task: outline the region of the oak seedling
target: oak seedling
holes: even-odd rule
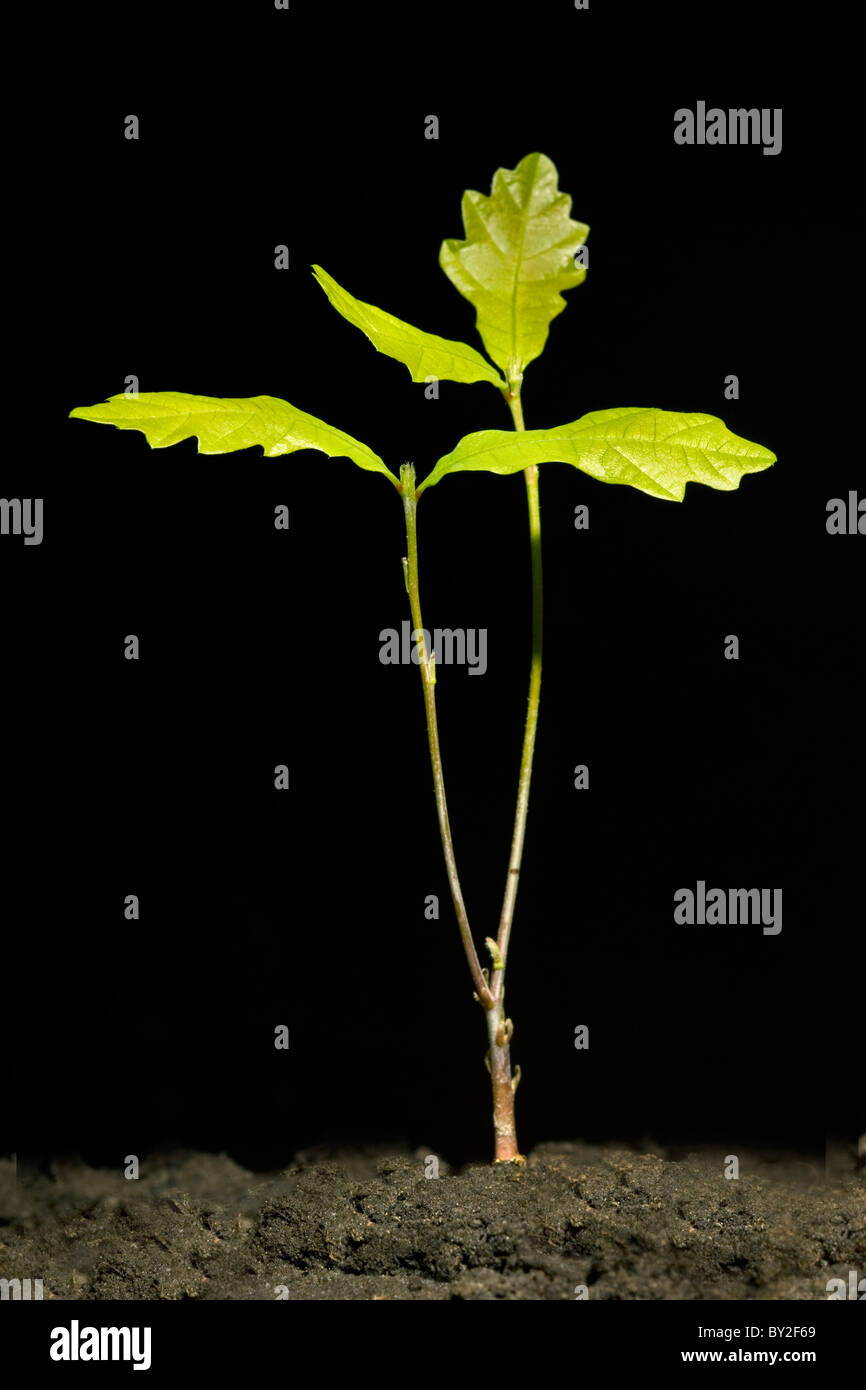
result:
[[[567,462],[602,482],[627,485],[664,500],[681,501],[689,481],[720,490],[736,490],[743,475],[766,469],[776,461],[770,450],[732,434],[720,419],[706,414],[627,406],[596,411],[554,428],[526,430],[520,398],[524,372],[543,352],[552,320],[567,307],[562,295],[586,279],[584,245],[590,228],[571,218],[571,197],[559,191],[557,170],[549,157],[533,152],[512,169],[497,169],[489,196],[467,190],[462,203],[465,238],[444,240],[439,264],[456,288],[476,309],[476,326],[487,356],[467,344],[430,334],[355,298],[318,265],[312,269],[333,307],[371,340],[378,351],[407,365],[413,381],[487,382],[504,396],[514,429],[487,429],[464,436],[419,483],[412,463],[405,463],[396,475],[368,445],[277,397],[217,398],[171,392],[114,395],[103,404],[73,409],[71,416],[143,432],[152,448],[162,448],[196,436],[200,454],[224,453],[261,445],[267,458],[309,449],[352,460],[362,469],[383,475],[400,495],[408,545],[403,567],[422,683],[436,806],[450,891],[476,997],[485,1015],[488,1038],[487,1064],[492,1079],[495,1162],[522,1163],[515,1128],[514,1095],[520,1075],[509,1059],[513,1025],[504,1008],[506,971],[525,836],[541,687],[543,590],[538,468],[542,463]],[[481,965],[460,884],[448,813],[437,722],[435,664],[426,644],[419,585],[417,508],[424,493],[447,477],[467,470],[524,474],[527,493],[532,584],[532,627],[528,701],[510,852],[497,935],[484,940],[490,966]]]

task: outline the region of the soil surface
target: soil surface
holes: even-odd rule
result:
[[[849,1169],[826,1174],[823,1163],[793,1157],[740,1153],[740,1178],[725,1179],[725,1153],[705,1151],[677,1158],[652,1146],[649,1151],[567,1143],[538,1146],[524,1167],[471,1165],[455,1173],[441,1157],[436,1178],[429,1151],[309,1150],[279,1174],[252,1174],[225,1156],[179,1152],[143,1161],[139,1180],[76,1162],[56,1162],[42,1172],[0,1163],[0,1278],[43,1278],[45,1299],[339,1299],[575,1299],[584,1287],[590,1299],[827,1299],[827,1280],[866,1269],[866,1181],[852,1154]]]

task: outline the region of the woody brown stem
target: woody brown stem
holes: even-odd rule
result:
[[[491,1077],[493,1097],[493,1120],[495,1140],[494,1161],[523,1163],[524,1159],[518,1150],[516,1133],[514,1103],[514,1082],[512,1078],[508,1037],[510,1030],[506,1028],[501,1002],[487,1013],[489,1045],[488,1061]]]

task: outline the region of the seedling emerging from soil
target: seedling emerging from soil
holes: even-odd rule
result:
[[[489,1047],[486,1060],[492,1080],[496,1162],[520,1162],[514,1119],[514,1093],[520,1076],[509,1061],[513,1025],[504,1008],[506,968],[526,827],[542,670],[542,573],[538,464],[567,461],[602,482],[629,485],[660,499],[682,501],[687,482],[699,482],[720,490],[736,490],[743,475],[768,468],[776,459],[767,449],[731,434],[717,417],[629,406],[595,411],[557,428],[525,430],[520,392],[526,367],[543,353],[551,321],[566,307],[561,294],[585,280],[582,247],[590,229],[570,218],[571,198],[559,191],[555,166],[544,154],[526,155],[515,170],[497,170],[489,197],[469,190],[462,200],[465,239],[444,241],[439,264],[456,287],[476,308],[476,325],[490,361],[469,345],[428,334],[371,305],[359,302],[318,265],[314,275],[338,313],[363,331],[379,351],[407,365],[415,383],[443,379],[464,383],[487,382],[500,391],[511,413],[514,431],[492,429],[466,435],[418,485],[412,463],[403,464],[397,477],[367,445],[276,397],[216,398],[170,392],[115,395],[103,404],[73,409],[72,416],[142,431],[154,449],[197,436],[199,453],[216,454],[262,445],[267,458],[311,448],[332,457],[348,457],[363,469],[384,475],[402,497],[408,551],[403,561],[423,689],[436,803],[446,868],[456,916],[477,999],[486,1016]],[[485,938],[490,967],[481,967],[461,889],[448,815],[436,715],[434,658],[426,648],[419,589],[417,506],[422,494],[447,476],[468,470],[524,474],[527,489],[532,579],[532,638],[528,705],[517,793],[515,819],[497,938]]]

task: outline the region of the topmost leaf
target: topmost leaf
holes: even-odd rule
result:
[[[457,289],[477,307],[476,325],[489,355],[504,372],[510,383],[518,380],[526,365],[542,354],[551,321],[566,307],[560,293],[583,282],[587,270],[574,264],[574,254],[587,237],[590,228],[569,218],[572,199],[559,191],[557,168],[546,155],[535,153],[526,156],[514,170],[497,169],[489,197],[469,189],[463,196],[462,209],[466,240],[444,240],[440,253],[440,264]]]

